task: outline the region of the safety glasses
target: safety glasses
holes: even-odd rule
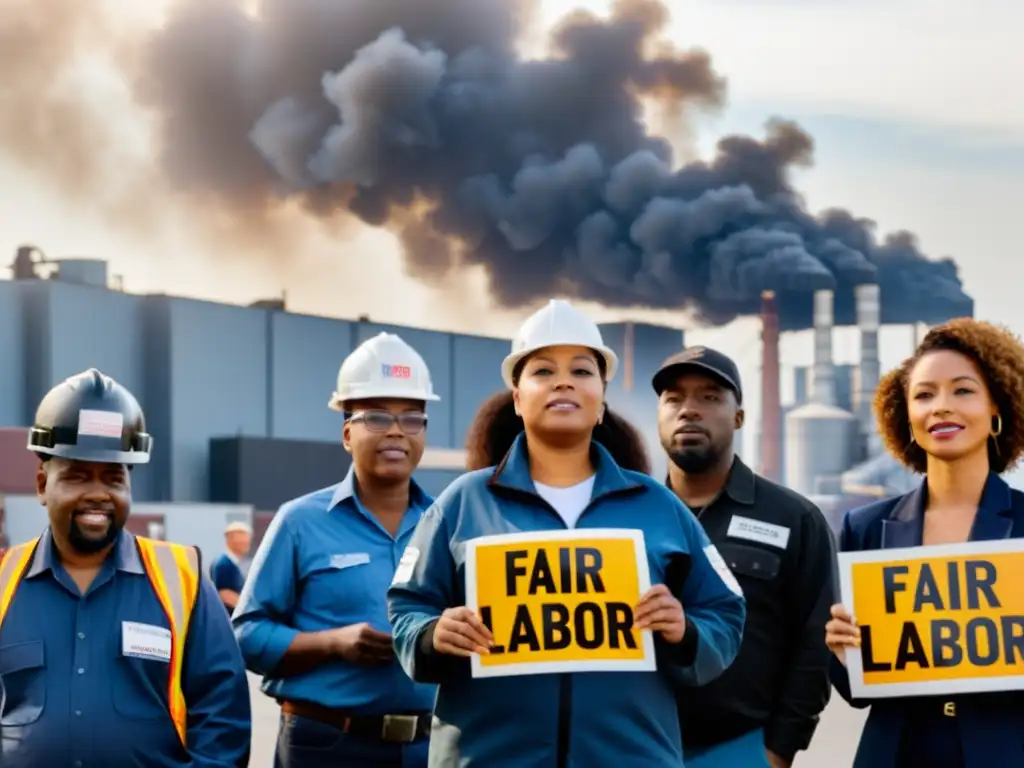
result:
[[[397,423],[401,431],[407,435],[414,435],[423,431],[427,424],[428,419],[426,414],[419,412],[405,412],[398,414],[380,410],[371,410],[353,413],[348,420],[352,423],[362,423],[369,431],[377,433],[384,433],[390,430],[393,425]]]

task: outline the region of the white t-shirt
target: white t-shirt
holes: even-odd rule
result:
[[[574,528],[581,514],[591,501],[593,488],[596,475],[591,477],[575,485],[567,487],[554,487],[535,482],[535,486],[539,495],[547,501],[562,518],[568,528]]]

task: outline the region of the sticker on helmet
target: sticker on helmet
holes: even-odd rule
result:
[[[382,364],[382,375],[387,378],[411,379],[412,375],[410,366],[402,365],[396,365]]]
[[[84,409],[79,412],[78,437],[89,436],[116,438],[122,437],[124,419],[122,414],[118,412]]]

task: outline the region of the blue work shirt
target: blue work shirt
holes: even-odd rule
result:
[[[411,480],[410,506],[395,537],[388,533],[354,493],[354,470],[340,483],[285,503],[275,516],[260,545],[232,620],[239,644],[249,669],[264,676],[263,691],[278,700],[303,701],[357,714],[374,715],[433,710],[436,687],[412,682],[395,660],[388,664],[363,666],[339,658],[302,674],[283,678],[274,677],[274,672],[294,638],[302,632],[317,632],[366,622],[379,631],[391,633],[385,596],[404,550],[423,512],[434,500]]]
[[[215,587],[219,590],[230,590],[240,594],[244,586],[245,578],[240,567],[229,554],[223,553],[214,563],[211,569],[211,579]]]
[[[433,631],[443,610],[466,604],[466,542],[482,536],[530,531],[565,531],[565,522],[537,492],[530,474],[526,437],[521,433],[500,466],[468,473],[450,484],[424,516],[411,542],[402,573],[396,576],[388,594],[397,655],[412,679],[440,683],[430,743],[430,766],[528,766],[535,768],[589,768],[596,766],[683,768],[676,690],[713,681],[732,663],[739,649],[747,609],[738,585],[695,517],[670,490],[647,475],[622,469],[599,442],[591,445],[596,474],[590,502],[579,518],[575,529],[636,529],[644,532],[651,585],[665,584],[682,603],[686,624],[683,642],[672,646],[655,634],[657,672],[589,672],[472,678],[469,659],[439,654],[432,646]]]
[[[0,631],[0,671],[5,697],[0,726],[3,768],[37,768],[55,766],[70,768],[112,768],[116,766],[223,768],[248,765],[251,734],[251,714],[248,684],[242,660],[221,602],[209,580],[203,578],[187,636],[182,681],[188,712],[188,755],[183,748],[168,711],[168,662],[122,655],[122,622],[133,622],[170,629],[168,620],[145,572],[133,535],[122,530],[110,555],[84,596],[56,557],[48,528],[17,590]]]

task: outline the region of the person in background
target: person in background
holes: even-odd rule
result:
[[[132,468],[149,462],[152,440],[139,404],[128,390],[94,368],[59,383],[40,401],[27,447],[41,458],[36,478],[39,501],[46,509],[50,525],[34,540],[9,548],[0,564],[0,685],[2,696],[0,763],[6,768],[43,768],[48,766],[242,768],[249,764],[251,717],[249,690],[243,661],[213,585],[203,577],[198,549],[135,536],[123,529],[131,511]]]
[[[282,717],[275,758],[276,768],[334,768],[338,766],[372,766],[376,768],[422,768],[426,763],[434,687],[409,681],[394,657],[385,596],[399,560],[422,514],[433,501],[411,477],[424,452],[427,422],[426,402],[437,401],[426,364],[418,353],[397,336],[383,333],[359,346],[341,365],[330,407],[344,413],[343,445],[352,456],[352,467],[342,482],[286,503],[279,509],[261,542],[233,618],[237,639],[250,670],[265,677],[262,690],[282,703]]]
[[[240,522],[231,522],[224,531],[226,550],[214,563],[211,569],[211,579],[219,595],[229,614],[234,611],[247,576],[251,561],[248,557],[251,545],[252,531],[247,524]]]
[[[820,633],[835,595],[835,538],[824,516],[809,499],[756,474],[733,452],[734,436],[744,423],[743,396],[738,368],[729,357],[713,349],[694,346],[666,360],[651,382],[658,397],[658,426],[661,443],[670,460],[667,484],[695,515],[732,570],[742,588],[748,605],[743,641],[738,658],[720,678],[700,689],[681,693],[678,700],[687,768],[784,768],[791,765],[796,753],[807,748],[830,697],[829,652]]]
[[[1005,328],[964,317],[930,329],[912,356],[882,379],[873,402],[880,434],[890,454],[915,473],[925,474],[923,483],[910,493],[853,509],[845,515],[840,536],[840,551],[862,551],[1008,539],[1024,537],[1024,493],[1011,488],[1000,476],[1024,455],[1024,344]],[[1024,696],[1019,692],[962,694],[882,699],[875,702],[852,698],[846,666],[846,648],[859,645],[859,632],[847,606],[836,604],[826,628],[826,640],[833,653],[830,669],[833,686],[852,706],[870,709],[855,759],[854,768],[989,768],[1024,765]]]
[[[422,518],[388,594],[397,655],[413,680],[440,683],[428,758],[431,767],[541,766],[587,768],[595,766],[683,766],[673,688],[708,683],[728,666],[740,646],[745,604],[731,576],[691,514],[668,490],[648,476],[646,456],[637,432],[606,408],[605,388],[616,372],[618,358],[604,345],[598,326],[565,301],[553,301],[524,322],[501,369],[509,393],[485,405],[471,428],[469,467],[489,464],[454,481]],[[635,606],[634,627],[653,632],[658,662],[657,672],[601,672],[472,678],[469,656],[489,650],[494,638],[475,613],[465,606],[465,542],[482,535],[557,529],[630,528],[644,531],[652,586]]]

